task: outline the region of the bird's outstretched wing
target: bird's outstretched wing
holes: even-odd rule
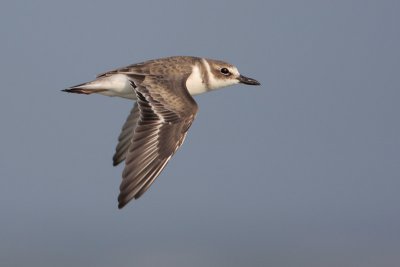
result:
[[[121,144],[119,151],[122,156],[118,156],[114,162],[119,162],[125,155],[125,168],[122,175],[123,180],[120,186],[120,194],[118,198],[120,209],[124,206],[133,198],[137,199],[148,189],[166,165],[175,152],[182,144],[185,138],[186,134],[194,119],[198,109],[196,103],[187,90],[185,84],[186,79],[166,79],[162,76],[158,75],[149,75],[137,85],[135,91],[137,99],[138,112],[135,112],[135,106],[127,121],[133,121],[137,120],[136,125],[132,126],[128,123],[127,128],[133,129],[133,133],[129,147],[125,153],[122,152],[127,148]],[[136,120],[136,113],[140,114]],[[124,137],[119,139],[125,141]],[[121,134],[124,134],[124,129]]]
[[[113,157],[113,165],[116,166],[125,160],[126,154],[128,150],[132,140],[133,135],[135,128],[140,116],[140,112],[137,104],[136,101],[132,109],[123,126],[120,134],[118,140],[118,142],[115,153]]]

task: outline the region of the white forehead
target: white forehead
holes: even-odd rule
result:
[[[235,76],[241,75],[240,74],[238,70],[237,67],[236,67],[232,65],[231,64],[229,68],[228,66],[229,71]]]

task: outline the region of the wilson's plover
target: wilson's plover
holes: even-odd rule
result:
[[[125,160],[125,167],[122,174],[122,182],[120,186],[119,208],[124,207],[131,199],[140,197],[151,185],[183,142],[190,126],[195,118],[198,108],[196,103],[192,96],[239,83],[251,85],[261,85],[258,81],[240,74],[235,66],[222,61],[197,57],[182,56],[157,59],[131,65],[98,75],[95,80],[68,88],[62,91],[73,93],[88,94],[98,93],[107,96],[115,96],[134,100],[135,102],[118,138],[118,143],[113,159],[114,167]]]

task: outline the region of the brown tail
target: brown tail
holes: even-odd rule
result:
[[[70,89],[66,89],[62,90],[62,91],[70,93],[84,94],[88,95],[93,93],[97,93],[107,91],[106,89],[90,89],[74,88],[68,88]]]
[[[76,85],[63,90],[62,91],[70,93],[85,94],[87,95],[95,93],[100,93],[108,90],[101,87],[99,89],[99,84],[95,84],[100,82],[98,80],[94,80],[94,81],[89,82]]]

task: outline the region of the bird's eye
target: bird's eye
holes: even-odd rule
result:
[[[226,68],[221,68],[220,72],[225,75],[229,75],[230,73],[230,71]]]

